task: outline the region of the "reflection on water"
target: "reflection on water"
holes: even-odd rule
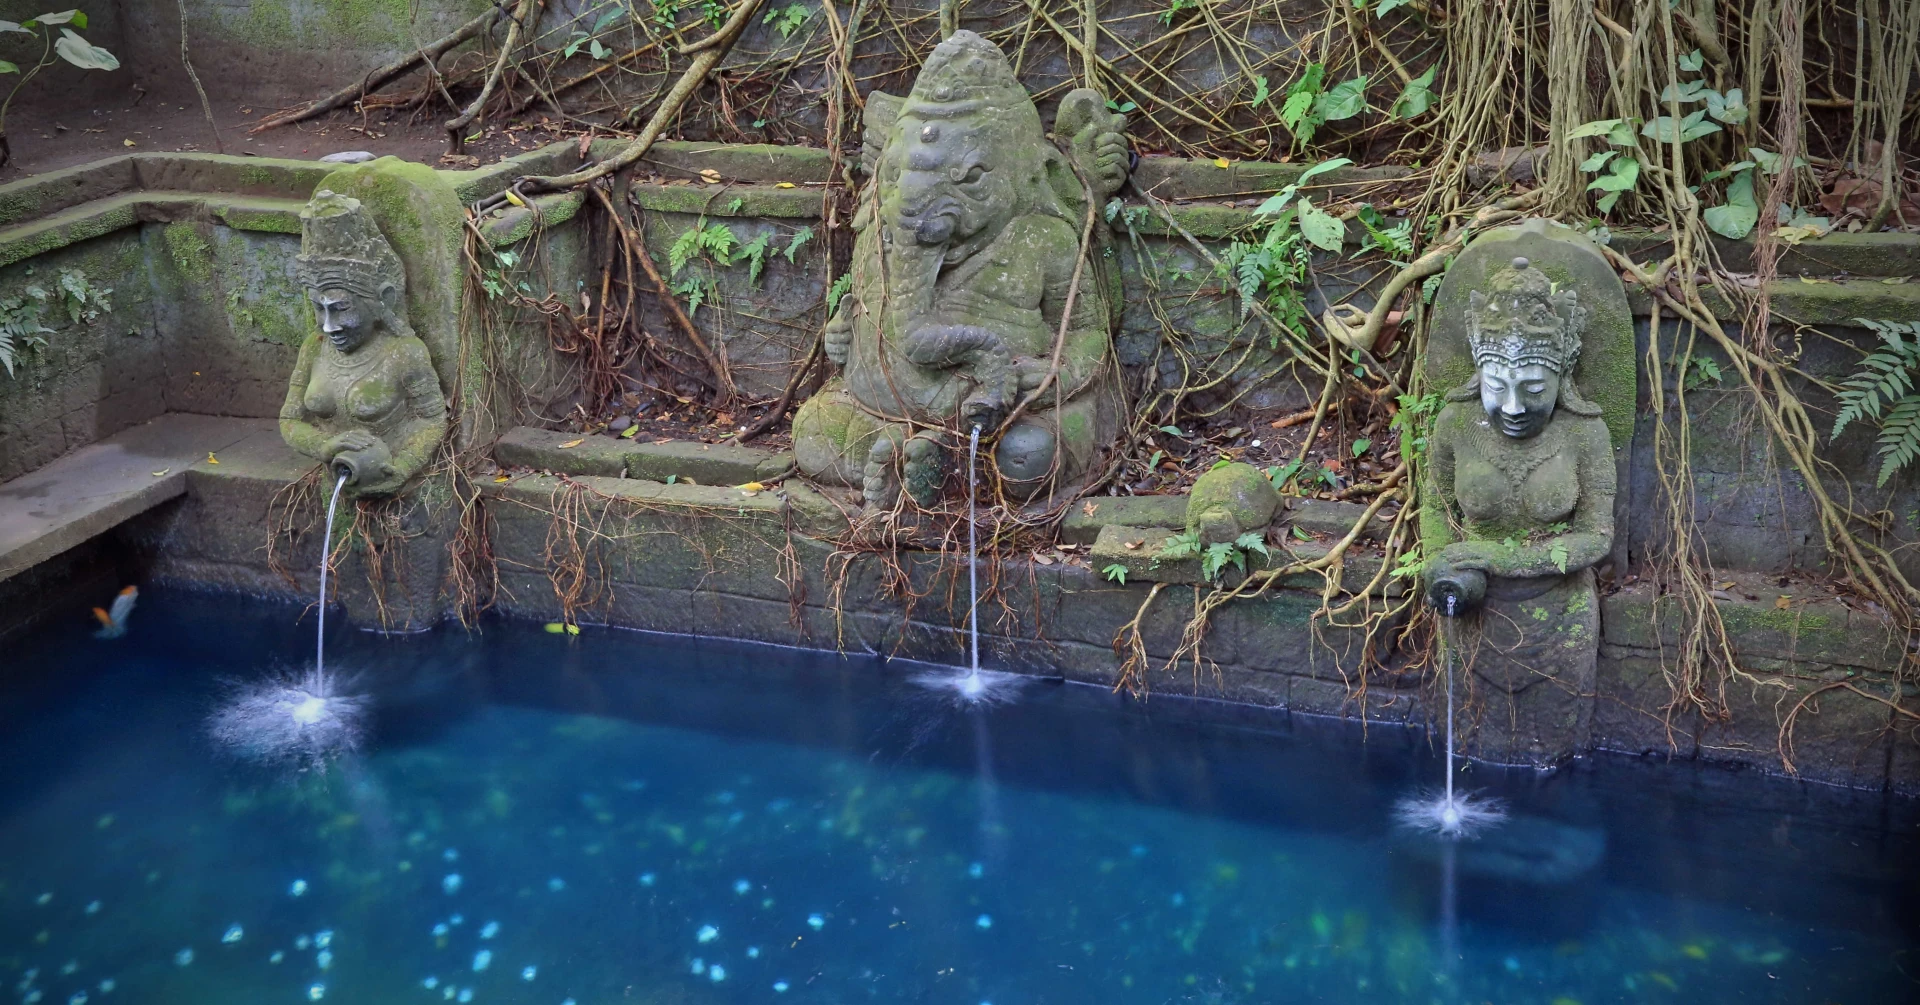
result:
[[[124,641],[95,643],[79,620],[12,647],[0,699],[0,982],[22,1002],[86,1002],[749,1002],[1156,1003],[1171,1002],[1907,1002],[1914,992],[1916,812],[1911,804],[1692,768],[1608,762],[1548,777],[1471,768],[1465,776],[1509,805],[1513,818],[1475,842],[1442,843],[1394,827],[1394,797],[1437,773],[1437,752],[1415,737],[1221,706],[1156,698],[1144,709],[1099,689],[1031,683],[1012,704],[960,706],[877,661],[592,631],[574,639],[515,624],[397,639],[333,630],[329,658],[371,695],[367,742],[325,772],[277,772],[219,756],[203,729],[229,678],[260,679],[313,644],[295,609],[151,591]]]

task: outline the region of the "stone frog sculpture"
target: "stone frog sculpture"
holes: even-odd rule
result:
[[[1092,476],[1117,434],[1125,403],[1110,348],[1119,295],[1102,221],[1075,282],[1089,197],[1097,208],[1126,181],[1124,117],[1109,113],[1100,94],[1083,88],[1062,97],[1054,126],[1065,153],[1048,141],[1035,106],[997,46],[964,29],[937,46],[906,99],[874,92],[866,104],[864,164],[872,179],[859,195],[850,286],[825,332],[826,352],[843,372],[797,410],[794,422],[795,454],[802,472],[821,482],[862,487],[868,505],[889,506],[903,487],[923,505],[939,496],[949,453],[976,425],[988,441],[1026,396],[1035,398],[992,447],[1007,494],[1023,499],[1069,490]],[[1055,382],[1034,396],[1052,370],[1064,318]]]
[[[334,477],[345,475],[352,494],[376,498],[398,493],[425,465],[448,427],[448,407],[426,347],[402,316],[406,280],[402,263],[360,201],[322,189],[302,211],[302,249],[297,261],[300,279],[315,312],[316,329],[304,339],[280,415],[282,437],[293,449],[322,461]]]

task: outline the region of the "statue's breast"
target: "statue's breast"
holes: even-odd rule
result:
[[[1551,425],[1536,443],[1521,447],[1496,442],[1488,449],[1484,441],[1499,434],[1471,438],[1480,449],[1462,450],[1456,459],[1454,490],[1461,513],[1473,523],[1512,527],[1528,525],[1537,530],[1568,519],[1578,505],[1580,492],[1577,455]]]
[[[396,411],[404,397],[392,360],[381,359],[369,368],[351,371],[337,365],[316,365],[303,399],[307,412],[316,419],[326,420],[338,417],[354,425],[376,426]]]

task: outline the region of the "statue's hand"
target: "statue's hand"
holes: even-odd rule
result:
[[[845,367],[852,339],[852,323],[844,311],[831,318],[823,331],[823,346],[826,356],[836,365]]]
[[[1051,367],[1051,361],[1047,359],[1022,357],[1015,360],[1014,364],[1018,388],[1021,393],[1029,393],[1037,389],[1044,380]]]
[[[1092,138],[1091,145],[1094,152],[1094,172],[1103,195],[1111,195],[1123,186],[1127,177],[1130,157],[1124,136],[1118,131],[1104,130]]]
[[[1496,546],[1492,542],[1478,541],[1463,541],[1447,546],[1440,554],[1440,562],[1454,569],[1490,572],[1494,557],[1493,550]]]
[[[363,429],[349,429],[331,438],[323,449],[323,459],[332,462],[340,453],[365,451],[380,441],[370,432]]]

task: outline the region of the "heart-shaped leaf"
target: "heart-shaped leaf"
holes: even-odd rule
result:
[[[119,68],[119,60],[105,49],[93,45],[69,29],[62,28],[62,37],[56,41],[54,47],[57,53],[68,62],[83,69],[112,70]]]

